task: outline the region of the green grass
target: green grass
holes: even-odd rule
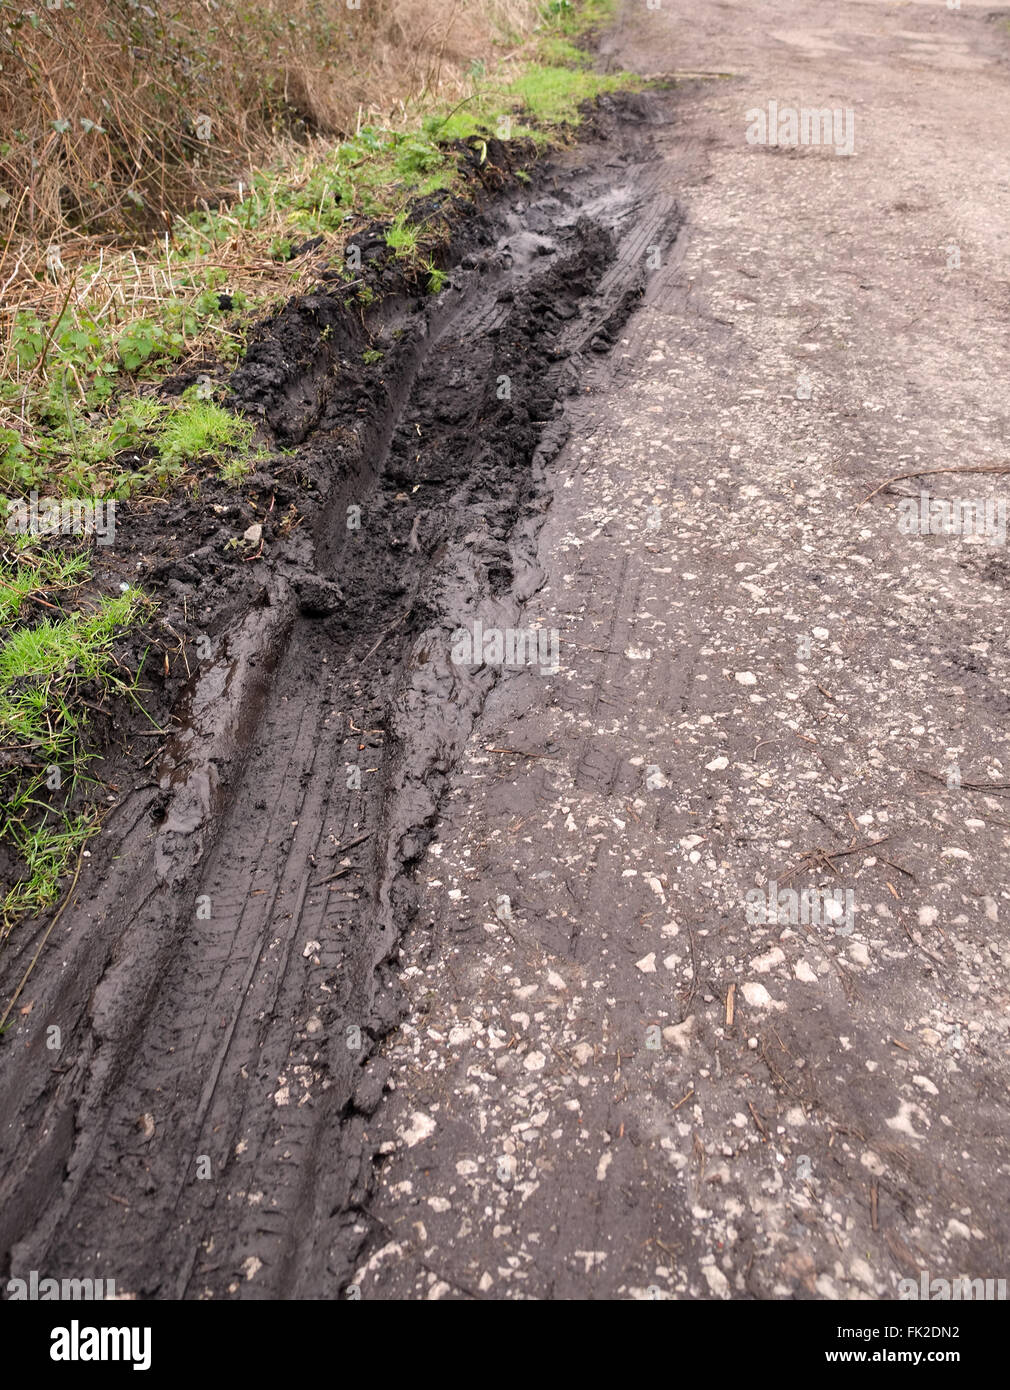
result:
[[[226,476],[233,478],[242,476],[249,466],[248,454],[252,447],[254,428],[250,421],[236,416],[211,401],[193,399],[183,403],[181,407],[168,416],[156,440],[160,460],[168,466],[175,468],[211,456],[230,455],[225,467]]]
[[[60,896],[62,878],[68,872],[77,852],[100,827],[96,811],[90,810],[74,815],[57,814],[52,820],[39,822],[29,826],[20,821],[12,822],[11,828],[4,827],[1,833],[8,835],[17,848],[25,869],[23,878],[5,894],[0,904],[0,943],[4,941],[18,918],[36,916],[56,903]]]
[[[33,547],[24,537],[0,562],[0,773],[0,840],[16,853],[22,871],[0,896],[0,943],[5,939],[19,915],[39,913],[58,898],[59,882],[85,838],[97,827],[97,812],[79,796],[89,757],[86,740],[91,705],[124,695],[136,700],[137,678],[122,669],[112,649],[117,635],[132,625],[148,602],[135,590],[100,599],[78,610],[11,627],[33,596],[58,609],[52,601],[58,592],[72,589],[87,573],[87,556],[73,552],[58,554]]]
[[[89,576],[90,568],[87,556],[82,553],[69,553],[40,549],[36,539],[28,536],[14,538],[11,558],[0,567],[0,631],[12,625],[20,615],[24,606],[33,596],[45,593],[52,595],[77,588]]]
[[[641,86],[641,82],[624,73],[600,74],[581,68],[562,66],[537,65],[532,67],[510,85],[509,94],[519,105],[522,112],[539,125],[578,124],[578,107],[585,101],[604,93]]]
[[[116,628],[127,626],[140,601],[133,591],[101,600],[90,614],[75,613],[58,619],[46,618],[13,631],[0,646],[0,738],[12,739],[23,749],[34,748],[39,756],[51,762],[71,760],[77,732],[77,719],[66,698],[82,682],[105,683],[108,676],[109,646]]]
[[[54,475],[59,477],[62,495],[70,497],[112,497],[122,501],[135,493],[161,490],[182,480],[198,464],[210,465],[224,480],[238,483],[265,452],[254,444],[254,425],[189,389],[181,396],[164,402],[148,396],[127,397],[108,412],[86,420],[55,406],[47,411],[48,430],[31,453],[18,458],[7,454],[0,438],[0,495],[50,488]]]
[[[395,218],[386,233],[386,244],[395,252],[397,256],[412,259],[417,255],[420,242],[421,230],[416,224],[407,222],[405,212],[401,212]]]

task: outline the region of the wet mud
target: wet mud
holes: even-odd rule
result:
[[[345,1287],[366,1239],[376,1151],[370,1127],[389,1080],[376,1048],[401,1016],[395,961],[417,906],[413,879],[461,748],[499,672],[490,664],[452,661],[453,634],[463,627],[516,628],[540,582],[534,544],[550,497],[544,470],[567,438],[570,400],[586,390],[587,366],[606,354],[643,293],[647,247],[670,245],[681,220],[673,194],[641,179],[654,131],[671,119],[667,96],[602,102],[580,147],[542,162],[528,187],[510,175],[507,152],[492,147],[469,200],[435,210],[453,229],[440,255],[449,283],[436,298],[403,281],[374,228],[360,236],[364,277],[380,295],[365,313],[341,286],[324,281],[263,324],[230,386],[237,406],[259,417],[278,454],[238,491],[207,483],[199,496],[126,516],[108,577],[128,573],[159,601],[162,645],[147,684],[153,713],[171,733],[159,744],[131,724],[108,747],[106,773],[120,796],[30,981],[31,1012],[18,1015],[4,1039],[0,1091],[0,1263],[5,1279],[32,1270],[114,1279],[120,1292],[148,1298],[333,1297]],[[0,961],[5,997],[12,991],[46,923]]]

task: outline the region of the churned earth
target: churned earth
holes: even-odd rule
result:
[[[538,544],[545,581],[526,607],[527,622],[560,633],[560,670],[505,672],[472,732],[418,877],[423,908],[401,951],[411,1013],[383,1046],[396,1089],[371,1126],[385,1156],[355,1282],[362,1297],[888,1299],[904,1278],[1008,1275],[1010,941],[1007,554],[995,511],[994,537],[901,534],[902,498],[1007,499],[1005,473],[914,476],[863,500],[891,476],[923,469],[1008,465],[1008,12],[933,4],[664,3],[630,6],[603,48],[614,62],[645,72],[720,72],[682,97],[642,179],[676,193],[687,219],[611,358],[601,363],[550,476],[555,496]],[[784,107],[852,110],[855,152],[748,144],[745,131],[772,100]],[[770,880],[781,889],[841,890],[846,917],[754,921]]]
[[[626,5],[600,59],[677,85],[600,105],[583,141],[518,182],[504,147],[489,146],[471,205],[454,209],[446,292],[432,303],[390,275],[381,234],[361,230],[363,272],[383,295],[360,317],[327,280],[262,326],[232,393],[288,449],[236,502],[135,520],[117,560],[161,601],[189,663],[161,694],[173,737],[122,765],[124,791],[55,926],[4,1042],[0,1086],[0,1273],[113,1278],[122,1294],[158,1298],[895,1298],[902,1278],[1007,1277],[1010,769],[1006,535],[911,534],[899,524],[919,498],[1006,500],[1010,43],[1009,10],[868,1]],[[770,103],[787,113],[838,109],[838,146],[755,140]],[[539,633],[521,652],[473,651],[477,622],[486,633]],[[45,926],[1,963],[6,999]]]

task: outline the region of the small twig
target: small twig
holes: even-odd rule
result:
[[[974,473],[1010,473],[1010,464],[1000,464],[998,465],[974,465],[918,469],[892,476],[870,492],[857,506],[861,506],[895,482],[922,476],[941,474]]]
[[[881,857],[881,862],[895,869],[899,872],[911,878],[913,882],[917,881],[913,872],[894,862]]]
[[[28,386],[34,378],[36,374],[43,370],[50,345],[64,313],[76,283],[78,273],[75,273],[71,281],[66,294],[58,312],[53,321],[46,338],[40,356],[31,373],[26,384],[26,392]]]
[[[353,866],[349,866],[340,869],[325,879],[309,886],[314,889],[325,886],[333,882],[347,874],[352,872]]]
[[[362,843],[371,837],[372,832],[366,832],[343,844],[337,846],[337,851],[345,851]]]
[[[758,1130],[762,1137],[762,1142],[767,1142],[769,1137],[767,1130],[752,1102],[748,1099],[747,1103],[753,1119]]]
[[[852,845],[846,848],[830,851],[820,846],[816,846],[811,850],[804,852],[799,863],[782,878],[777,881],[781,884],[786,883],[804,868],[812,868],[818,865],[828,868],[837,875],[838,870],[832,861],[838,857],[842,857],[874,847],[889,840],[889,835],[875,840]]]
[[[546,753],[526,752],[525,750],[509,747],[490,747],[485,750],[492,753],[507,754],[512,754],[532,759],[539,758],[553,758],[557,756],[552,754]]]
[[[72,880],[67,894],[57,910],[21,980],[3,1015],[0,1019],[0,1034],[36,963],[49,937],[73,895],[81,869],[86,846],[82,846]]]
[[[390,625],[380,636],[358,664],[363,665],[371,657],[381,644],[410,614],[412,610],[409,607],[403,614]]]
[[[915,771],[947,786],[949,790],[971,789],[976,790],[1005,790],[1010,789],[1010,782],[993,782],[959,781],[956,786],[951,786],[947,777],[936,774],[926,768],[914,768]]]

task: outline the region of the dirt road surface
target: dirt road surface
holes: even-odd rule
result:
[[[930,4],[664,3],[658,12],[632,5],[604,48],[614,63],[644,71],[731,71],[682,97],[639,177],[676,195],[686,223],[585,404],[554,473],[555,499],[539,541],[545,582],[526,610],[532,623],[560,631],[561,669],[553,678],[525,672],[497,686],[469,740],[421,876],[425,910],[403,953],[412,1015],[386,1045],[397,1087],[378,1124],[388,1154],[373,1215],[383,1233],[356,1275],[364,1296],[891,1298],[903,1277],[1004,1277],[1008,1259],[1008,812],[1007,556],[1003,547],[962,537],[900,534],[897,495],[1005,499],[1005,475],[915,478],[859,507],[877,483],[913,468],[998,464],[1008,460],[1008,48],[979,10]],[[855,154],[747,144],[747,111],[780,106],[853,111]],[[852,926],[750,924],[746,893],[766,883],[853,891]]]
[[[12,1027],[0,1090],[0,1239],[8,1272],[110,1276],[125,1293],[156,1297],[893,1299],[903,1278],[1007,1277],[1010,773],[1005,444],[1008,420],[1010,29],[983,6],[844,0],[834,5],[663,2],[627,5],[601,52],[608,66],[682,77],[672,89],[605,104],[587,141],[476,218],[441,305],[389,309],[381,390],[349,365],[362,346],[323,294],[278,317],[235,386],[325,483],[311,539],[299,531],[247,570],[153,780],[122,799],[33,979],[33,1008]],[[909,534],[924,489],[936,500],[990,502],[960,534]],[[481,644],[482,633],[540,632],[535,663]],[[183,534],[171,583],[194,596],[200,560]]]

